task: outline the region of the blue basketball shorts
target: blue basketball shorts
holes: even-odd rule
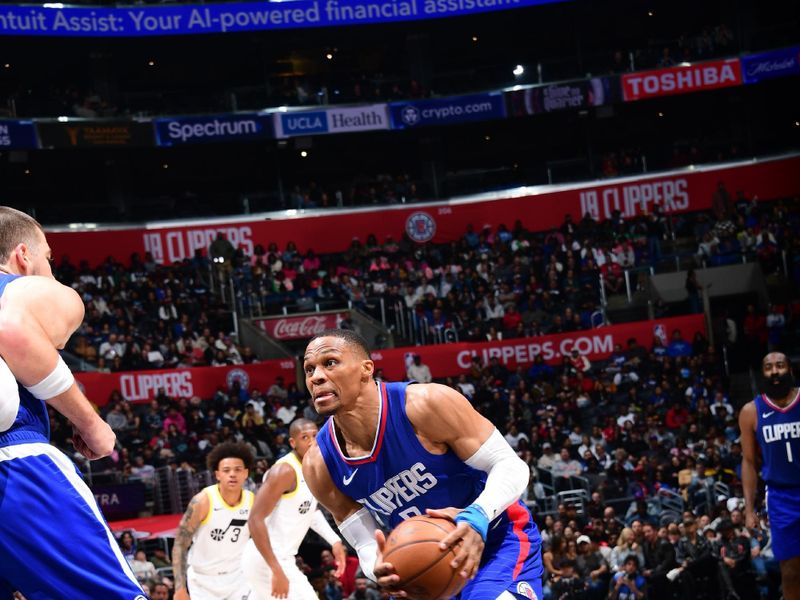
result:
[[[800,538],[800,487],[788,488],[782,488],[768,487],[767,496],[767,510],[769,519],[773,553],[776,559],[781,561],[800,556],[800,546],[798,542]]]
[[[113,537],[91,491],[83,481],[74,464],[60,451],[46,443],[28,443],[0,448],[0,600],[11,599],[13,590],[18,590],[29,600],[82,599],[125,600],[146,600],[145,595]]]
[[[541,554],[541,538],[529,512],[519,501],[507,509],[509,518],[505,528],[505,535],[501,536],[494,532],[490,532],[476,577],[466,585],[458,596],[458,600],[494,600],[506,591],[519,599],[542,600],[542,588],[543,568]]]

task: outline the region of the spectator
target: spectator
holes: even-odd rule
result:
[[[612,571],[617,572],[625,570],[625,561],[630,556],[635,556],[637,559],[637,564],[644,564],[644,556],[641,547],[635,538],[635,534],[631,528],[625,526],[620,533],[617,542],[610,555],[609,561]]]
[[[355,590],[348,596],[348,600],[380,600],[381,596],[378,591],[369,585],[367,577],[356,577],[355,582]]]
[[[578,557],[576,563],[577,571],[582,580],[586,583],[588,600],[602,600],[606,598],[606,592],[608,588],[608,564],[601,554],[597,549],[589,536],[582,535],[577,538],[577,542]]]
[[[146,553],[142,550],[136,550],[134,558],[131,562],[130,560],[130,565],[136,579],[143,584],[156,578],[156,569],[153,563],[147,560]]]
[[[568,478],[574,476],[579,476],[583,473],[583,469],[579,462],[571,458],[568,448],[562,448],[560,452],[559,458],[555,460],[552,469],[553,476],[557,478]]]
[[[415,353],[412,359],[412,364],[408,366],[407,373],[407,377],[409,381],[415,381],[421,383],[430,383],[433,379],[429,367],[423,363],[420,355]]]
[[[546,470],[552,470],[556,462],[557,458],[553,450],[552,445],[548,442],[544,442],[542,446],[542,454],[537,461],[537,467]]]
[[[649,523],[644,523],[643,528],[644,539],[643,550],[645,561],[645,568],[642,574],[647,584],[648,598],[655,600],[667,599],[671,598],[672,585],[666,576],[677,564],[675,558],[675,550],[668,540],[659,537],[656,527]]]
[[[570,558],[562,561],[560,575],[556,576],[552,586],[552,598],[555,600],[585,600],[587,596],[586,592],[587,584],[576,571],[576,561]]]
[[[638,600],[645,597],[645,589],[649,590],[648,584],[646,579],[643,575],[639,573],[639,559],[634,555],[630,555],[625,560],[624,565],[624,569],[614,574],[612,582],[613,587],[609,596],[610,600]],[[648,598],[652,597],[648,592]]]

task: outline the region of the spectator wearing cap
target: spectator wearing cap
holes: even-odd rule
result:
[[[537,467],[548,471],[552,470],[557,458],[553,450],[552,445],[548,442],[544,442],[542,445],[542,454],[537,461]]]
[[[608,587],[608,577],[609,569],[606,561],[596,547],[589,536],[584,534],[577,538],[577,546],[578,556],[576,560],[576,569],[581,578],[585,581],[588,587],[588,600],[601,600],[605,598]]]

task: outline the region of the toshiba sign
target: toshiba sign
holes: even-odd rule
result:
[[[703,63],[628,74],[622,76],[624,100],[631,101],[654,97],[678,94],[741,85],[742,81],[740,63],[737,58]]]

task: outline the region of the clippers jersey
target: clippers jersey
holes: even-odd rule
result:
[[[0,448],[19,444],[40,442],[49,443],[50,434],[49,419],[45,402],[36,398],[22,385],[18,383],[18,389],[20,402],[16,418],[10,428],[0,433]],[[0,296],[4,292],[6,285],[21,276],[15,275],[0,274]]]
[[[377,435],[371,452],[366,456],[351,458],[345,456],[336,438],[333,417],[328,419],[317,436],[317,443],[334,484],[345,494],[367,508],[391,528],[408,518],[425,513],[427,508],[468,507],[484,488],[487,474],[467,465],[450,448],[445,454],[432,454],[422,446],[406,414],[406,390],[408,383],[382,383],[378,384],[380,403]],[[516,501],[490,523],[478,576],[466,585],[459,598],[481,600],[498,597],[505,590],[528,597],[541,597],[542,566],[540,553],[541,539],[528,509],[521,501]]]
[[[217,485],[212,485],[203,490],[209,497],[209,512],[196,531],[188,556],[188,562],[194,572],[200,575],[224,575],[240,571],[242,553],[250,536],[247,522],[254,498],[254,493],[243,489],[240,503],[235,506],[228,505],[221,496]]]
[[[379,383],[380,403],[379,422],[375,443],[371,453],[365,457],[347,458],[340,448],[334,432],[333,418],[329,418],[317,435],[317,442],[334,484],[345,494],[366,507],[392,528],[409,517],[424,514],[426,508],[465,507],[472,503],[485,486],[486,474],[467,465],[450,450],[440,455],[430,453],[420,443],[406,415],[405,406],[405,393],[408,383]]]
[[[268,529],[271,546],[276,557],[294,557],[312,523],[317,507],[317,501],[311,493],[302,475],[302,466],[295,452],[291,452],[275,462],[288,464],[295,471],[296,487],[292,492],[284,493],[275,507],[265,520]]]
[[[762,465],[762,476],[769,488],[800,488],[800,391],[798,391],[790,404],[783,408],[778,407],[763,393],[754,399],[757,412],[756,434],[763,458]]]

